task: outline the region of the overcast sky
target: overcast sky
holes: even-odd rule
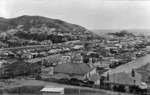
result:
[[[4,17],[9,18],[17,17],[23,15],[37,15],[44,16],[49,18],[60,19],[71,23],[78,24],[88,29],[137,29],[142,28],[150,29],[150,1],[134,1],[136,0],[130,1],[121,1],[115,0],[117,1],[103,0],[0,0],[0,17]]]

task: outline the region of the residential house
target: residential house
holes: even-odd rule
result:
[[[3,63],[4,63],[2,59],[0,62],[0,68],[3,67]]]
[[[50,54],[55,54],[59,51],[56,49],[51,49],[51,50],[47,52]]]
[[[140,87],[142,83],[141,78],[141,74],[137,73],[136,74],[135,72],[136,76],[131,76],[133,75],[124,72],[120,72],[120,73],[109,75],[109,72],[106,79],[104,82],[108,87],[109,89],[114,90],[114,86],[116,86],[117,84],[117,86],[121,85],[124,86],[124,87],[127,93],[128,91],[129,93],[129,87],[135,85]]]
[[[83,58],[75,56],[75,58],[74,56],[71,60],[71,62],[76,63],[83,63]]]
[[[142,79],[141,80],[146,83],[148,83],[149,79],[150,69],[150,63],[147,63],[147,64],[137,69],[137,72],[141,74],[142,75]]]
[[[122,45],[118,43],[114,45],[116,46],[114,47],[122,48]]]
[[[142,49],[148,53],[150,53],[150,46],[146,46],[146,48]]]
[[[100,83],[100,76],[97,74],[99,73],[95,73],[88,77],[88,79],[92,81],[93,81],[95,85],[99,85]]]
[[[58,73],[53,76],[52,77],[56,79],[60,79],[65,78],[70,79],[71,77],[67,74],[62,73]]]
[[[81,54],[72,54],[71,58],[71,62],[74,63],[83,63],[83,58]]]
[[[53,69],[55,68],[51,67],[46,67],[48,68],[42,67],[42,74],[47,75],[53,75]]]
[[[44,57],[45,57],[47,56],[47,52],[43,52],[45,51],[41,52],[38,54]]]
[[[21,58],[26,59],[32,59],[33,57],[31,53],[25,53],[23,54],[22,54]]]
[[[83,45],[75,45],[73,48],[73,49],[78,50],[83,48]]]
[[[95,84],[98,84],[99,83],[97,71],[96,73],[96,67],[92,64],[78,63],[67,63],[65,64],[61,64],[54,68],[54,76],[60,74],[65,74],[65,78],[67,75],[67,77],[71,77],[76,78],[83,80],[86,79],[90,79],[90,80],[95,82]],[[95,74],[97,75],[92,75]]]
[[[109,65],[114,63],[111,61],[106,61],[102,60],[104,61],[99,61],[93,64],[98,67],[102,67],[109,68]]]
[[[33,53],[31,53],[33,57],[33,58],[38,57],[36,56],[40,53],[35,52]]]
[[[143,82],[145,85],[149,80],[148,76],[149,77],[150,70],[149,72],[150,68],[150,65],[146,63],[149,63],[150,62],[149,58],[150,54],[147,55],[139,58],[138,58],[130,62],[123,65],[119,66],[114,69],[107,71],[103,74],[101,75],[107,78],[106,79],[104,83],[108,84],[109,86],[113,85],[111,86],[116,85],[123,85],[128,88],[130,86],[135,85],[141,87],[142,90],[142,86]]]
[[[1,32],[0,35],[0,39],[5,40],[7,35],[6,32]]]
[[[4,57],[8,56],[9,52],[10,51],[4,50],[2,51],[1,49],[0,53],[0,57]]]
[[[116,68],[104,73],[103,77],[104,76],[106,76],[109,71],[109,74],[111,74],[123,72],[127,72],[128,73],[129,71],[130,73],[133,68],[136,69],[137,69],[145,65],[150,62],[150,57],[149,59],[150,55],[150,54],[148,54],[144,56],[136,59],[127,63],[117,67]]]
[[[70,48],[63,48],[63,51],[70,51]]]
[[[62,63],[70,63],[71,61],[71,55],[67,54],[63,54],[65,55],[62,55],[61,60]]]

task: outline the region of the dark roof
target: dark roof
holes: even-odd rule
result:
[[[137,69],[137,70],[148,71],[150,72],[150,64],[148,62],[147,64]]]
[[[140,73],[142,75],[142,79],[140,79],[144,82],[148,82],[148,77],[150,74],[150,64],[147,64],[137,69],[138,73]]]
[[[66,74],[62,73],[58,73],[53,76],[60,79],[63,78],[70,78],[70,76]]]
[[[74,75],[71,77],[76,78],[81,80],[85,80],[84,79],[83,75]]]
[[[105,83],[116,84],[129,85],[134,85],[134,79],[127,74],[123,72],[123,73],[114,74],[109,76],[109,80],[107,81],[105,81]]]
[[[65,64],[61,64],[54,68],[54,73],[64,73],[68,74],[81,75],[85,75],[86,74],[95,68],[94,64],[92,68],[88,65],[84,63],[63,63]]]

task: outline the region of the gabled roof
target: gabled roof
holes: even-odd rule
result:
[[[98,82],[96,81],[100,80],[100,76],[97,74],[95,73],[88,77],[88,79],[90,79],[91,81]]]
[[[70,78],[70,76],[66,74],[62,73],[58,73],[53,76],[60,79],[63,78]]]
[[[81,61],[81,58],[77,57],[75,57],[71,60],[74,61]]]
[[[92,69],[88,64],[82,63],[63,63],[65,64],[61,64],[54,68],[54,73],[64,73],[69,74],[80,75],[84,75],[91,71],[92,70],[96,68],[93,64]]]
[[[150,75],[150,64],[147,64],[137,69],[138,73],[139,73],[143,76],[142,77],[141,81],[146,82],[148,82],[148,78]]]
[[[114,74],[109,76],[109,80],[107,81],[104,82],[106,83],[116,84],[129,85],[134,85],[135,83],[134,84],[134,79],[127,74],[123,72],[123,73]]]

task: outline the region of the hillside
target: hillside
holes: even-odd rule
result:
[[[31,27],[37,28],[41,27],[44,23],[48,28],[55,28],[62,31],[76,31],[87,32],[91,33],[91,32],[84,28],[78,25],[73,24],[69,23],[66,22],[61,20],[48,18],[39,16],[31,16],[23,15],[25,16],[21,16],[16,18],[7,19],[3,18],[0,18],[0,31],[7,31],[11,29],[15,29],[19,26],[17,25],[22,25],[24,26],[24,30],[28,31]]]

